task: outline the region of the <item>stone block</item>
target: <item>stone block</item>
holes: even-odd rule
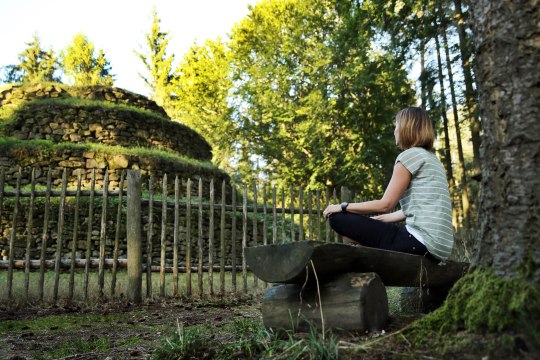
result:
[[[98,132],[102,131],[102,127],[101,124],[97,123],[91,123],[93,124],[89,124],[89,130],[92,131]]]
[[[128,158],[124,155],[114,155],[114,156],[108,159],[109,167],[109,169],[124,169],[128,167],[129,163]]]

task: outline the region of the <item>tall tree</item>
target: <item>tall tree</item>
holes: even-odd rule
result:
[[[24,82],[56,81],[60,80],[55,74],[59,67],[57,58],[52,50],[46,51],[42,49],[39,38],[35,33],[32,42],[27,43],[27,48],[19,55],[20,67],[23,73],[22,80]]]
[[[74,36],[72,42],[62,51],[62,63],[64,72],[72,84],[76,86],[101,85],[112,86],[114,82],[110,64],[106,58],[104,53],[101,49],[96,52],[93,42],[90,42],[84,34],[79,33]]]
[[[23,82],[30,83],[45,81],[52,81],[59,82],[60,78],[55,74],[59,69],[58,59],[52,50],[46,51],[42,49],[38,35],[34,33],[32,42],[26,43],[27,47],[19,55],[19,64],[9,65],[2,67],[4,74],[1,81],[7,83]]]
[[[148,75],[139,74],[139,77],[144,80],[146,84],[152,91],[152,99],[161,106],[166,106],[170,96],[170,91],[169,87],[171,83],[173,76],[172,64],[174,60],[174,55],[167,55],[167,47],[169,42],[168,33],[162,31],[160,25],[161,21],[158,16],[155,7],[152,12],[152,16],[153,22],[149,33],[146,34],[146,44],[148,48],[148,52],[146,53],[135,51],[136,56],[143,62]]]
[[[229,93],[233,86],[231,75],[231,66],[230,51],[225,43],[220,38],[215,41],[207,40],[203,46],[193,45],[178,66],[170,86],[170,90],[173,96],[167,110],[170,116],[194,129],[207,139],[213,150],[213,162],[222,168],[232,171],[231,162],[234,156],[234,146],[236,139],[235,123],[232,118],[232,109],[228,102]]]
[[[480,223],[479,239],[475,260],[475,265],[494,268],[495,273],[507,278],[527,277],[540,286],[540,89],[540,47],[538,41],[540,37],[540,9],[537,1],[523,0],[479,0],[471,3],[476,49],[476,60],[480,106],[483,128],[482,182],[479,219]]]
[[[389,54],[373,50],[374,45],[371,41],[370,9],[356,2],[329,0],[273,1],[268,0],[257,3],[249,16],[234,29],[232,39],[234,58],[236,99],[242,106],[235,115],[245,140],[243,150],[249,154],[258,154],[277,182],[283,184],[324,184],[332,186],[347,185],[367,195],[380,192],[387,179],[387,170],[397,152],[392,140],[393,118],[398,109],[412,102],[412,92],[402,64]]]
[[[482,147],[482,175],[478,239],[474,251],[472,271],[456,283],[445,303],[440,309],[422,319],[416,326],[424,334],[444,336],[444,344],[452,340],[452,332],[459,331],[459,338],[463,340],[463,330],[484,334],[492,332],[498,333],[496,337],[488,336],[489,342],[500,339],[490,346],[500,358],[520,357],[537,358],[540,351],[540,227],[540,91],[540,48],[537,43],[540,36],[540,9],[537,1],[525,0],[478,0],[471,3],[476,59],[480,114],[483,126]]]
[[[453,121],[456,137],[456,142],[458,154],[458,161],[461,174],[458,186],[459,192],[458,196],[460,196],[463,221],[468,221],[469,205],[469,198],[467,182],[467,174],[464,154],[462,142],[461,127],[458,108],[458,104],[456,94],[456,89],[452,66],[452,61],[450,53],[450,48],[447,34],[448,24],[447,17],[443,9],[441,2],[439,2],[439,13],[441,25],[440,30],[442,35],[444,52],[445,54],[445,61],[448,77],[449,87],[451,98]]]
[[[462,4],[462,0],[454,0],[455,20],[459,38],[459,47],[461,58],[462,70],[465,88],[465,107],[470,122],[471,134],[471,138],[473,145],[474,162],[476,167],[479,168],[480,160],[480,123],[477,108],[477,94],[474,85],[474,81],[472,69],[472,65],[473,61],[470,49],[472,45],[471,37],[468,33],[466,24],[468,24],[467,17],[463,10]]]

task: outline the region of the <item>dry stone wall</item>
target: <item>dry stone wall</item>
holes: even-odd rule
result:
[[[0,106],[12,107],[16,107],[25,102],[42,98],[54,98],[77,97],[83,99],[107,101],[111,103],[129,105],[154,112],[158,115],[166,117],[167,115],[165,111],[153,101],[141,95],[120,88],[99,86],[73,87],[61,84],[45,84],[39,83],[37,84],[23,86],[11,85],[0,91]]]
[[[154,176],[154,191],[160,192],[162,188],[161,180],[166,173],[169,180],[168,193],[173,193],[174,180],[177,175],[185,181],[189,178],[195,181],[202,178],[204,188],[208,189],[210,182],[213,178],[216,185],[224,181],[229,182],[229,176],[221,170],[208,164],[208,166],[202,166],[196,163],[183,162],[157,157],[147,157],[119,154],[98,153],[81,147],[54,148],[50,149],[45,147],[34,148],[30,147],[3,147],[0,142],[0,168],[4,169],[6,186],[15,187],[17,181],[19,168],[21,168],[21,186],[30,185],[31,173],[34,168],[37,185],[43,187],[47,185],[47,173],[51,168],[52,188],[60,188],[63,170],[67,169],[68,188],[76,189],[79,174],[80,175],[82,188],[89,189],[95,171],[96,189],[102,189],[105,170],[109,175],[109,190],[118,190],[121,174],[124,169],[137,169],[141,171],[143,183],[147,183],[150,175]]]
[[[22,186],[29,184],[32,169],[36,170],[38,185],[46,186],[46,172],[51,168],[54,187],[60,187],[62,171],[67,168],[68,187],[75,188],[78,176],[82,175],[82,188],[89,188],[93,172],[96,171],[96,188],[101,188],[105,169],[109,172],[109,190],[117,189],[121,171],[125,169],[141,169],[144,182],[151,173],[157,180],[167,173],[171,185],[177,175],[181,178],[204,179],[206,187],[212,178],[219,183],[223,180],[229,181],[228,175],[211,164],[211,147],[198,133],[179,123],[168,120],[165,111],[154,102],[140,95],[116,88],[98,86],[86,87],[71,87],[60,84],[37,84],[22,86],[12,86],[0,91],[0,110],[14,109],[7,124],[0,131],[5,138],[0,141],[0,166],[6,171],[6,185],[15,187],[17,168],[22,167],[23,177]],[[71,97],[100,101],[129,106],[105,106],[99,102],[53,101],[38,101],[42,99]],[[134,148],[160,149],[166,153],[157,154],[146,151],[134,151]],[[52,146],[35,140],[48,140],[57,145]],[[90,146],[89,144],[109,145],[114,148]]]
[[[76,143],[96,143],[112,146],[154,148],[175,153],[182,156],[203,161],[210,161],[212,156],[210,146],[198,133],[183,125],[152,114],[119,108],[107,108],[99,106],[77,106],[61,104],[49,104],[31,103],[24,106],[14,114],[14,118],[6,128],[6,136],[21,140],[30,140],[41,139],[50,140],[55,143],[65,142]]]

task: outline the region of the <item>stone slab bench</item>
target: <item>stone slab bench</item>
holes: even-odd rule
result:
[[[436,262],[421,256],[347,244],[309,241],[258,246],[245,249],[246,262],[254,274],[260,279],[269,283],[277,284],[267,289],[263,298],[262,311],[264,325],[274,328],[301,330],[313,325],[322,327],[323,318],[327,328],[367,331],[384,329],[388,319],[388,304],[385,286],[406,287],[416,287],[430,294],[430,301],[434,303],[442,303],[452,285],[468,271],[469,264],[458,262]]]

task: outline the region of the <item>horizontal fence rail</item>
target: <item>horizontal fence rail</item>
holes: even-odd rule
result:
[[[110,189],[107,170],[98,177],[94,170],[89,188],[82,190],[80,174],[74,188],[67,189],[67,169],[63,169],[60,188],[52,189],[51,170],[38,182],[46,187],[37,189],[36,173],[32,171],[23,188],[21,171],[7,183],[4,170],[0,174],[0,281],[7,285],[0,287],[0,301],[19,304],[34,301],[57,301],[62,298],[85,300],[114,298],[125,293],[130,300],[140,301],[143,291],[146,298],[170,296],[202,297],[259,291],[261,284],[250,272],[245,260],[244,249],[249,246],[311,239],[330,242],[343,241],[322,218],[322,210],[329,204],[351,199],[347,190],[342,188],[338,197],[337,189],[306,191],[301,187],[285,189],[265,184],[237,185],[223,181],[217,185],[213,180],[168,178],[166,174],[158,181],[151,176],[142,182],[137,171],[122,172],[118,189]]]

